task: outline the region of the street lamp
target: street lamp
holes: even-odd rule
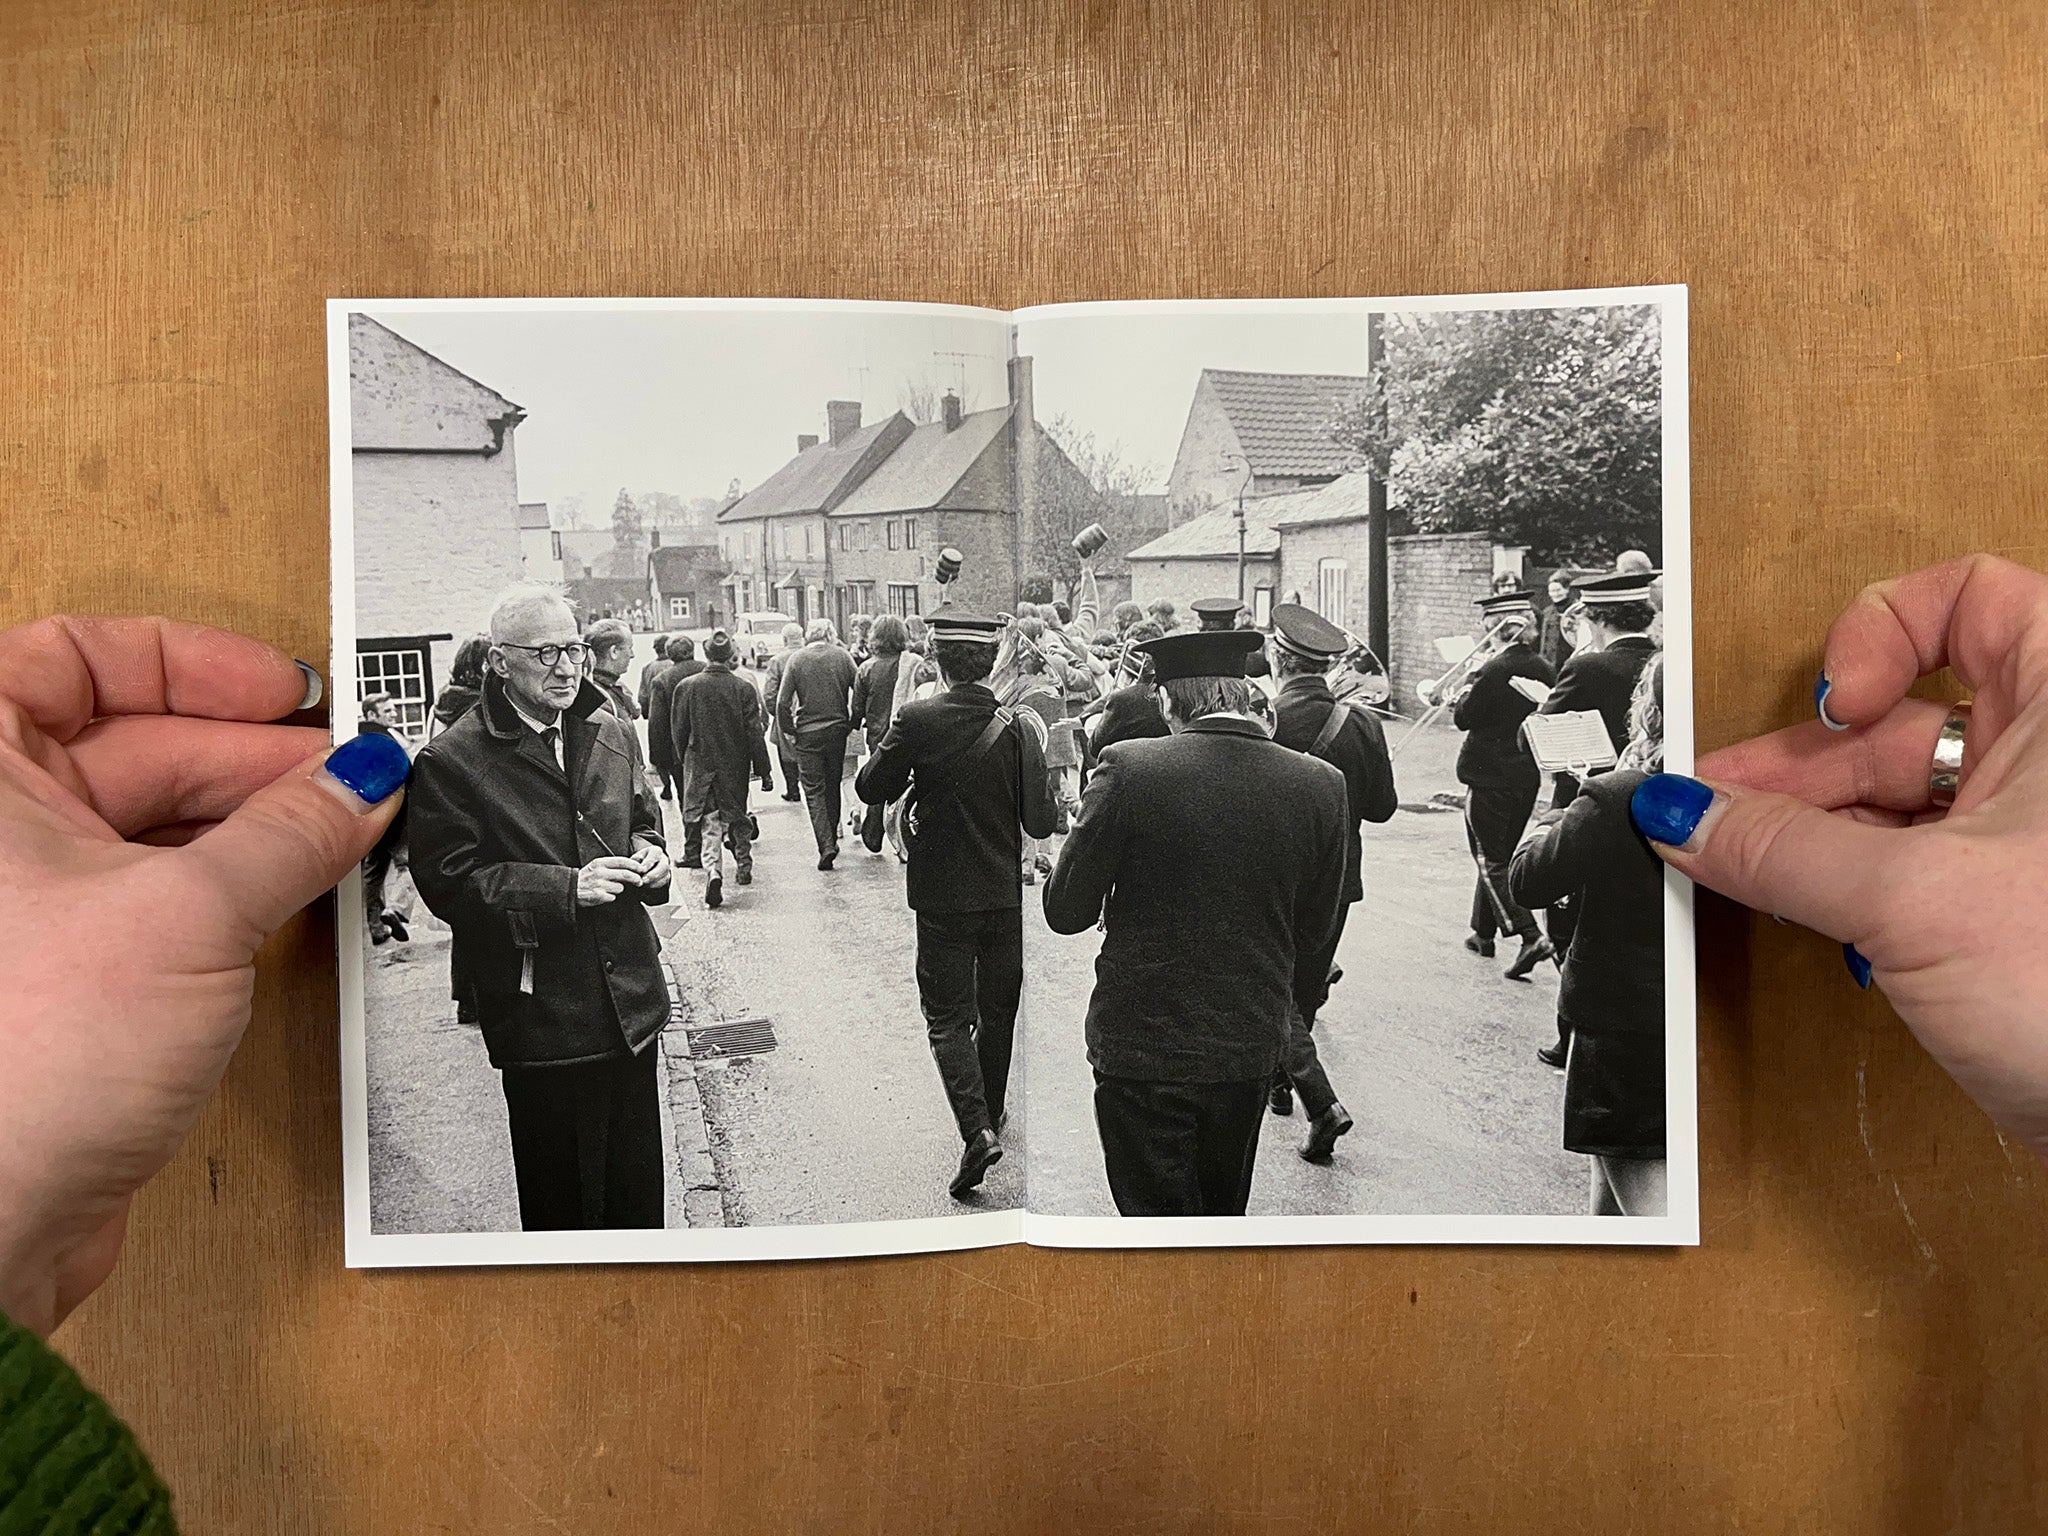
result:
[[[1244,504],[1245,496],[1253,476],[1252,467],[1246,457],[1234,452],[1226,452],[1219,458],[1219,468],[1229,469],[1232,460],[1243,466],[1244,476],[1237,493],[1235,514],[1237,541],[1237,599],[1241,607],[1245,599],[1246,556],[1247,525]]]

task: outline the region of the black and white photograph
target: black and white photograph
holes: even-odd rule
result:
[[[1121,303],[1017,311],[806,301],[376,300],[331,302],[336,732],[394,735],[414,759],[405,812],[343,893],[341,961],[349,1262],[366,1265],[802,1257],[1031,1241],[1080,1245],[1411,1241],[1665,1243],[1697,1241],[1690,904],[1630,825],[1630,790],[1692,755],[1683,289],[1441,299]]]

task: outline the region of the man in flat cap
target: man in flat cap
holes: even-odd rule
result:
[[[736,884],[746,886],[753,882],[752,819],[748,805],[752,779],[773,783],[763,708],[753,684],[736,674],[737,648],[729,633],[719,628],[707,638],[701,670],[682,677],[667,696],[668,751],[683,786],[681,811],[686,824],[698,829],[702,865],[709,871],[702,898],[714,910],[723,904],[724,850],[729,846],[733,852]]]
[[[918,989],[931,1049],[963,1143],[961,1159],[948,1191],[963,1201],[1004,1153],[1000,1140],[1023,973],[1021,901],[1022,836],[1047,837],[1054,831],[1056,809],[1039,737],[1000,707],[987,681],[996,657],[1000,622],[945,605],[930,617],[931,652],[944,688],[937,696],[905,703],[855,777],[855,792],[866,805],[883,805],[909,793],[902,815],[908,853],[905,896],[916,916]]]
[[[1268,1105],[1277,1113],[1289,1113],[1293,1095],[1298,1092],[1310,1127],[1300,1155],[1315,1163],[1328,1160],[1337,1141],[1354,1123],[1331,1087],[1316,1051],[1312,1031],[1319,1008],[1325,1000],[1349,906],[1363,899],[1361,823],[1390,821],[1399,803],[1385,734],[1374,715],[1335,699],[1327,673],[1348,654],[1351,636],[1304,605],[1280,604],[1272,614],[1275,671],[1281,685],[1274,701],[1276,742],[1333,765],[1342,773],[1346,784],[1347,830],[1343,901],[1338,922],[1326,945],[1303,959],[1301,1001],[1292,1025],[1286,1062],[1274,1081]]]
[[[1120,742],[1103,750],[1044,896],[1045,916],[1056,933],[1079,934],[1100,922],[1105,930],[1086,1022],[1097,1122],[1111,1195],[1123,1215],[1242,1215],[1246,1209],[1268,1087],[1286,1049],[1295,1009],[1318,998],[1327,974],[1304,974],[1326,950],[1343,910],[1347,808],[1345,783],[1338,769],[1277,744],[1252,714],[1254,686],[1244,676],[1245,657],[1261,643],[1257,634],[1226,630],[1168,636],[1146,643],[1171,735]]]
[[[1531,594],[1516,590],[1491,595],[1474,603],[1498,648],[1474,673],[1453,701],[1453,723],[1466,733],[1456,763],[1457,778],[1467,786],[1465,822],[1477,876],[1465,948],[1488,958],[1495,953],[1495,934],[1508,931],[1520,939],[1521,949],[1503,974],[1520,981],[1554,952],[1539,931],[1533,914],[1513,902],[1507,887],[1508,867],[1533,811],[1542,776],[1521,733],[1522,722],[1537,708],[1535,699],[1513,684],[1521,678],[1548,688],[1555,675],[1530,644],[1538,631]]]

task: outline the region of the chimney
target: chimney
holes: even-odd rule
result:
[[[1022,549],[1033,546],[1037,529],[1038,479],[1038,434],[1033,397],[1032,359],[1028,356],[1012,356],[1008,363],[1008,379],[1011,408],[1012,465],[1014,518],[1011,531],[1013,571],[1022,579]]]
[[[860,429],[862,409],[860,401],[833,400],[827,402],[827,412],[829,440],[834,447]]]
[[[817,446],[820,440],[817,434],[799,434],[796,440],[797,444],[797,450],[799,454]]]
[[[942,398],[942,416],[945,430],[950,433],[960,426],[962,418],[962,404],[958,394],[949,390]]]
[[[649,530],[650,549],[659,549],[661,545],[661,531],[659,527],[654,527]]]

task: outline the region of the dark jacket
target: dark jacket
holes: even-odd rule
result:
[[[1571,656],[1571,647],[1564,633],[1562,612],[1557,606],[1544,609],[1537,649],[1541,657],[1556,673]]]
[[[1560,979],[1558,1016],[1570,1029],[1592,1036],[1661,1036],[1664,1026],[1663,866],[1630,819],[1630,798],[1647,775],[1637,770],[1616,770],[1588,780],[1567,810],[1545,816],[1514,855],[1509,876],[1510,899],[1533,910],[1553,906],[1565,897],[1576,897],[1578,917]]]
[[[1333,707],[1347,709],[1347,716],[1337,736],[1320,757],[1343,773],[1347,792],[1348,835],[1344,898],[1347,905],[1363,899],[1361,822],[1388,822],[1399,806],[1389,748],[1378,720],[1362,709],[1337,704],[1325,676],[1305,675],[1286,679],[1274,700],[1275,741],[1306,754],[1322,731]]]
[[[590,679],[601,691],[615,714],[624,722],[630,723],[640,717],[640,710],[633,696],[625,687],[621,679],[593,672]]]
[[[498,677],[486,678],[482,704],[427,744],[414,763],[408,794],[410,871],[425,904],[452,927],[461,972],[474,992],[489,1056],[497,1067],[562,1065],[624,1056],[649,1042],[670,1016],[659,942],[645,908],[667,902],[669,887],[629,888],[607,906],[580,907],[574,895],[579,868],[609,852],[628,857],[644,845],[663,847],[659,806],[639,770],[631,728],[610,712],[596,686],[587,683],[561,721],[567,776],[543,742],[514,712]],[[524,960],[531,956],[531,993],[520,991]]]
[[[672,710],[674,695],[684,681],[703,672],[707,664],[693,657],[667,664],[652,686],[645,690],[649,736],[649,759],[658,770],[665,769],[672,773],[680,766],[680,759],[674,756],[672,742]]]
[[[669,659],[663,658],[645,666],[641,674],[638,695],[638,701],[643,717],[650,714],[653,688],[675,663]]]
[[[1521,788],[1533,795],[1542,778],[1532,755],[1520,738],[1520,725],[1538,706],[1510,684],[1513,677],[1528,677],[1548,686],[1554,678],[1550,667],[1524,643],[1515,643],[1481,666],[1453,711],[1454,724],[1467,733],[1456,760],[1457,780],[1471,787]]]
[[[870,750],[879,742],[890,723],[898,674],[902,658],[900,653],[876,653],[859,667],[852,695],[852,716],[854,723],[865,730]]]
[[[1077,934],[1101,920],[1106,926],[1085,1026],[1090,1062],[1106,1075],[1154,1081],[1217,1082],[1264,1078],[1280,1059],[1292,1008],[1312,980],[1318,997],[1327,977],[1296,979],[1296,958],[1327,944],[1343,913],[1348,813],[1343,776],[1336,768],[1279,745],[1254,723],[1226,717],[1196,722],[1170,738],[1119,742],[1101,754],[1044,895],[1045,918],[1056,933]]]
[[[737,676],[731,664],[713,663],[694,675],[683,678],[668,697],[667,713],[671,729],[670,752],[683,777],[682,815],[691,822],[713,813],[727,820],[746,816],[751,779],[771,776],[772,766],[765,735],[765,715],[752,682]]]
[[[1655,653],[1656,646],[1647,636],[1622,636],[1602,650],[1581,650],[1568,659],[1556,679],[1556,686],[1542,707],[1545,714],[1593,710],[1601,715],[1617,755],[1628,742],[1631,698],[1642,669]]]
[[[476,706],[480,697],[480,689],[466,685],[451,683],[444,687],[434,706],[433,715],[443,728],[451,725]]]
[[[775,709],[785,738],[793,743],[810,734],[851,729],[851,693],[858,673],[850,654],[838,646],[823,641],[810,643],[789,658],[782,670]]]
[[[905,876],[908,905],[920,913],[952,913],[1021,907],[1022,833],[1041,838],[1052,834],[1057,814],[1041,748],[1029,727],[1015,722],[990,746],[962,781],[953,776],[957,760],[981,736],[998,710],[995,695],[984,683],[955,686],[932,698],[906,703],[855,777],[855,792],[865,804],[882,804],[910,792],[920,823]]]
[[[1109,746],[1121,741],[1163,737],[1171,734],[1154,689],[1151,685],[1131,684],[1107,694],[1100,711],[1101,719],[1093,732],[1091,752],[1098,755]]]

